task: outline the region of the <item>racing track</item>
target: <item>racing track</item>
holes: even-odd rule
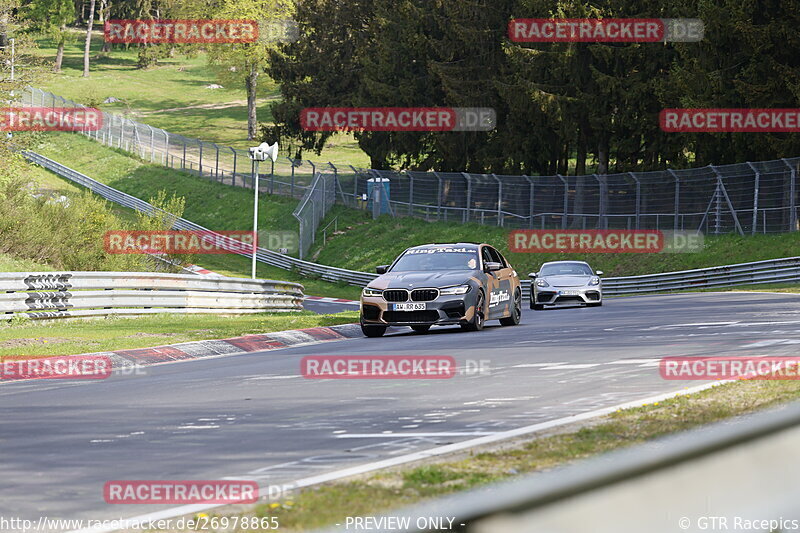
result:
[[[607,300],[602,308],[572,308],[536,312],[524,309],[522,325],[511,327],[490,326],[482,332],[463,333],[457,328],[435,328],[427,335],[414,335],[405,328],[379,339],[359,338],[319,345],[149,367],[144,376],[115,376],[103,381],[69,382],[43,381],[0,384],[0,402],[4,413],[0,441],[0,516],[36,519],[40,516],[95,519],[136,516],[169,506],[106,505],[102,496],[103,483],[115,479],[216,479],[235,476],[256,478],[261,484],[276,484],[571,415],[681,389],[698,383],[661,380],[656,359],[668,355],[789,355],[800,341],[800,295],[751,293],[702,293]],[[311,354],[387,354],[452,355],[462,367],[467,360],[489,360],[490,373],[442,380],[308,380],[298,376],[300,357]],[[315,310],[330,310],[332,304],[314,303]]]

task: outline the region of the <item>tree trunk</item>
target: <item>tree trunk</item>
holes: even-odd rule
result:
[[[255,140],[257,135],[256,92],[258,72],[255,63],[250,67],[250,70],[246,78],[246,84],[248,116],[248,140]]]
[[[83,77],[88,77],[89,73],[91,37],[93,26],[94,13],[96,0],[91,0],[87,26],[87,30],[84,51],[83,66],[84,64],[83,73]]]
[[[66,31],[66,26],[62,25],[60,29],[62,34],[58,44],[57,52],[54,67],[54,72],[61,72],[65,42],[64,32]]]

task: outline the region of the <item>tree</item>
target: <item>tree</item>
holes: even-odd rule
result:
[[[96,0],[90,0],[89,16],[88,16],[86,37],[85,41],[83,63],[83,77],[89,77],[90,54],[91,40],[94,18]]]
[[[257,109],[256,104],[259,75],[268,64],[269,52],[276,48],[277,43],[269,39],[269,24],[278,23],[291,17],[293,13],[293,5],[291,0],[220,0],[212,9],[211,15],[218,19],[234,19],[255,20],[259,21],[259,40],[251,43],[213,44],[208,46],[208,57],[210,64],[214,66],[221,83],[243,85],[246,93],[247,101],[248,127],[247,125],[248,140],[254,140],[257,136]]]
[[[73,0],[34,0],[25,7],[24,15],[26,19],[30,21],[32,28],[53,38],[57,46],[57,51],[53,70],[60,73],[63,59],[64,46],[70,35],[66,28],[67,24],[75,19],[75,9]]]

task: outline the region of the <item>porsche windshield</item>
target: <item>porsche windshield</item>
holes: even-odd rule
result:
[[[446,270],[475,270],[478,266],[478,256],[476,251],[464,249],[413,249],[406,252],[396,263],[391,270],[392,272],[413,271]]]

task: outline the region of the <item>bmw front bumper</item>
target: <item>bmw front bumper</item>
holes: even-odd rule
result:
[[[388,302],[381,296],[372,297],[362,296],[360,304],[362,324],[381,325],[452,325],[465,323],[473,319],[477,291],[473,289],[462,295],[440,295],[434,300],[423,302]],[[425,304],[425,310],[400,311],[395,309],[395,303],[405,303]]]

